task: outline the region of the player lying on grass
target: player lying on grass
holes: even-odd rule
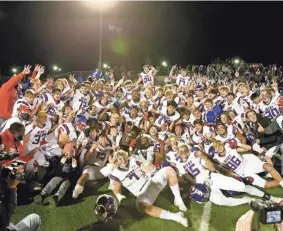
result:
[[[120,203],[124,197],[121,193],[122,185],[126,188],[133,194],[137,197],[136,202],[137,209],[142,212],[150,216],[159,218],[167,220],[173,220],[181,224],[186,227],[188,227],[188,223],[187,218],[184,217],[184,213],[187,209],[181,197],[179,188],[177,175],[173,168],[169,167],[165,167],[159,170],[152,176],[144,172],[133,156],[129,157],[128,153],[121,150],[114,154],[114,160],[117,166],[111,173],[110,178],[112,181],[112,189],[114,194]],[[168,183],[175,198],[174,204],[178,207],[181,212],[175,213],[170,212],[163,209],[152,204],[156,201],[159,194],[164,188]]]
[[[240,155],[236,149],[231,149],[228,144],[225,144],[220,141],[213,141],[213,145],[215,149],[216,153],[213,158],[222,165],[226,167],[241,177],[248,177],[248,176],[253,178],[252,184],[259,187],[264,188],[270,188],[279,187],[279,186],[283,187],[283,180],[280,174],[276,171],[272,165],[261,160],[253,154],[248,154]],[[274,180],[270,181],[267,181],[256,174],[263,173],[261,172],[266,172],[270,174]],[[242,145],[244,144],[239,144]]]
[[[209,199],[212,202],[218,205],[229,206],[235,206],[243,204],[248,203],[253,199],[249,197],[238,198],[226,197],[221,190],[230,190],[240,192],[245,192],[249,194],[254,196],[261,197],[275,201],[280,199],[269,195],[250,185],[246,185],[242,182],[236,179],[240,178],[233,174],[235,178],[229,177],[216,172],[216,169],[218,169],[213,162],[209,160],[208,156],[204,154],[198,146],[194,146],[191,150],[186,144],[181,144],[178,148],[177,152],[171,152],[167,153],[166,158],[170,163],[178,172],[180,176],[187,174],[193,175],[197,184],[203,184],[208,187],[210,192]],[[198,188],[200,193],[202,188],[194,187],[192,195],[194,196],[191,198],[201,203],[204,195],[203,192],[199,194],[196,188]]]

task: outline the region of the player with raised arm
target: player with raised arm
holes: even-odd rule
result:
[[[143,68],[143,72],[139,73],[139,78],[136,84],[137,85],[139,85],[141,81],[142,83],[143,81],[143,85],[146,87],[149,83],[150,84],[154,85],[154,77],[156,76],[157,72],[157,71],[153,66],[145,65]]]

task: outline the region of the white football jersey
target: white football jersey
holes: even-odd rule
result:
[[[28,125],[25,130],[25,134],[29,134],[28,149],[28,150],[32,150],[40,146],[40,144],[44,139],[48,133],[49,130],[51,129],[52,125],[50,121],[47,121],[44,127],[43,128],[37,127],[39,126],[35,126],[32,124]]]
[[[90,96],[88,95],[83,95],[78,89],[74,94],[72,100],[70,102],[71,107],[72,105],[73,111],[74,109],[77,113],[77,111],[82,108],[86,108],[89,104],[90,100]]]
[[[154,84],[154,77],[151,73],[150,71],[148,74],[146,74],[143,72],[142,71],[139,75],[139,76],[142,80],[144,85],[145,86],[151,83],[153,86]]]
[[[69,141],[72,141],[77,139],[77,134],[75,129],[71,122],[67,122],[69,123],[64,123],[57,127],[54,132],[51,133],[46,136],[45,141],[51,143],[58,143],[59,132],[60,130],[67,134]]]
[[[244,166],[245,165],[245,161],[243,157],[234,149],[229,148],[227,144],[225,146],[225,156],[222,157],[216,154],[214,157],[214,159],[218,160],[220,164],[224,165],[236,173],[240,171]]]
[[[260,102],[258,106],[258,108],[259,112],[263,114],[265,116],[273,120],[275,118],[280,114],[280,111],[278,106],[276,102],[277,102],[277,97],[273,97],[269,104],[265,104],[264,102]]]
[[[226,143],[230,141],[234,141],[239,142],[241,141],[237,138],[236,137],[237,129],[236,127],[232,125],[228,125],[228,127],[226,124],[227,128],[227,133],[226,137],[224,137],[218,134],[215,138],[215,139],[220,141],[225,144]]]
[[[110,155],[112,151],[112,147],[108,146],[104,147],[100,146],[96,148],[94,153],[91,157],[89,161],[88,159],[88,164],[95,165],[100,167],[104,167],[105,166],[107,161],[108,161],[109,155]]]
[[[276,120],[276,121],[283,132],[283,115],[281,115],[277,117]]]
[[[58,103],[56,103],[53,97],[50,93],[44,93],[40,96],[42,97],[42,101],[46,103],[47,105],[52,104],[53,106],[48,108],[47,114],[49,119],[51,119],[52,120],[56,114],[57,113],[61,111],[62,111],[63,107],[64,107],[64,103],[61,101]]]
[[[149,176],[144,172],[142,171],[135,158],[130,156],[129,161],[129,166],[128,170],[124,170],[119,168],[114,169],[110,175],[110,179],[119,182],[121,182],[124,187],[128,189],[131,193],[137,196],[141,190],[149,180]]]
[[[134,125],[138,127],[142,119],[143,118],[138,116],[135,118],[131,118],[130,115],[131,114],[123,113],[123,116],[124,120],[128,122],[128,121],[133,123]]]
[[[209,148],[213,145],[212,144],[209,140],[206,140],[208,139],[202,140],[201,135],[208,136],[208,137],[212,137],[212,132],[214,131],[211,131],[211,127],[207,126],[204,126],[203,129],[202,134],[200,134],[197,132],[194,133],[192,137],[192,140],[197,144],[203,144],[204,148],[206,153],[208,153]]]
[[[19,109],[21,105],[27,106],[31,111],[35,108],[36,104],[36,103],[31,104],[27,102],[28,101],[24,98],[20,98],[22,99],[18,99],[15,103],[13,108],[12,115],[11,117],[15,117],[18,116],[18,109]]]
[[[184,86],[189,84],[191,79],[189,78],[191,77],[185,76],[185,77],[180,74],[179,73],[176,80],[176,84],[180,87]]]

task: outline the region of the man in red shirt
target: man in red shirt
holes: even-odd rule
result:
[[[1,107],[0,114],[0,126],[5,121],[11,117],[14,104],[17,99],[17,90],[16,90],[18,85],[24,77],[25,75],[30,73],[30,71],[31,65],[27,65],[22,72],[17,75],[14,75],[10,80],[3,84],[1,88],[0,89],[0,100],[1,98],[0,105],[0,109]]]

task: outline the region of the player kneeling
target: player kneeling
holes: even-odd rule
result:
[[[149,216],[156,217],[167,220],[173,220],[187,227],[188,227],[188,222],[186,217],[185,219],[183,212],[187,210],[181,197],[176,173],[171,167],[167,167],[163,168],[158,171],[152,176],[150,176],[143,171],[133,156],[129,157],[128,153],[124,151],[118,151],[114,156],[116,163],[118,167],[113,170],[110,176],[112,183],[112,189],[114,194],[119,201],[125,198],[121,193],[121,187],[122,185],[126,188],[133,194],[137,196],[136,205],[139,211],[143,212]],[[153,205],[159,194],[164,188],[167,184],[168,183],[175,198],[175,204],[182,212],[172,213],[163,209]]]

